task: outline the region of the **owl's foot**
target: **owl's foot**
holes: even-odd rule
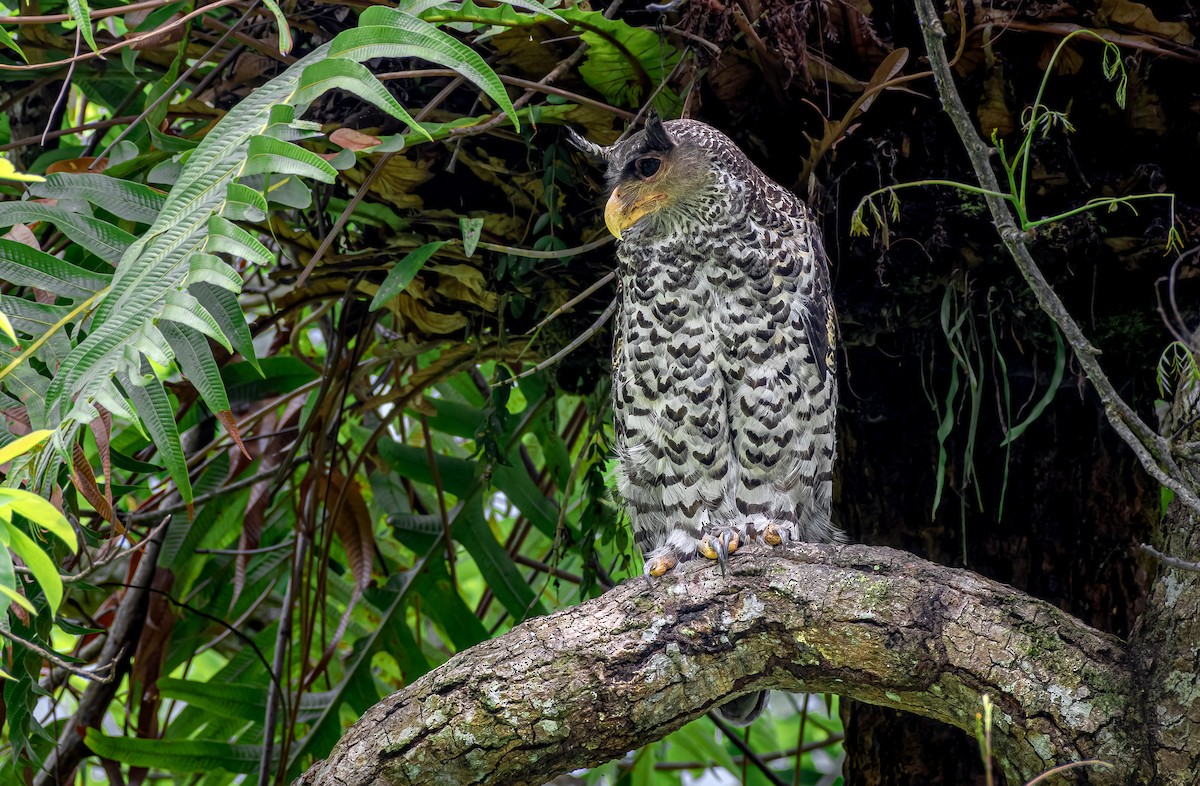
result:
[[[716,560],[724,575],[728,555],[736,552],[740,545],[738,533],[730,528],[725,528],[714,535],[706,534],[699,542],[697,547],[699,552],[707,558]]]
[[[665,552],[651,557],[646,560],[644,568],[644,574],[649,584],[653,587],[653,578],[660,577],[673,568],[678,564],[678,557],[674,550],[669,550]]]
[[[778,546],[782,543],[783,538],[780,529],[775,522],[771,522],[765,529],[762,534],[762,540],[768,545],[773,547]]]

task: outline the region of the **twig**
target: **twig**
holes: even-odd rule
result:
[[[497,74],[503,83],[539,92],[567,98],[577,103],[592,106],[626,120],[632,119],[634,114],[626,110],[572,91],[539,82],[506,75]],[[376,75],[380,81],[443,76],[458,76],[458,71],[446,68],[427,68],[388,72]]]
[[[66,103],[72,83],[72,79],[75,68],[75,60],[72,59],[58,96],[50,112],[46,127],[43,131],[40,142],[42,146],[45,146],[48,136],[51,132],[50,128],[60,108]],[[76,31],[74,53],[77,58],[82,40],[82,29],[77,27]]]
[[[194,19],[219,8],[233,4],[242,0],[216,0],[216,2],[205,6],[186,15],[147,32],[129,37],[98,51],[89,51],[63,60],[19,66],[0,64],[0,71],[31,71],[44,69],[103,56],[119,50],[142,42],[184,25]]]
[[[559,316],[573,309],[573,307],[613,280],[617,273],[614,271],[607,274],[586,289],[557,308],[540,322],[531,333],[536,333]]]
[[[107,683],[113,680],[112,671],[115,664],[111,661],[98,667],[93,671],[86,670],[68,662],[56,653],[45,649],[36,643],[25,639],[7,630],[0,628],[0,635],[18,645],[27,649],[44,658],[54,665],[75,675],[94,683]],[[97,676],[102,672],[109,672],[103,676]]]
[[[714,711],[710,711],[707,716],[722,732],[729,741],[742,752],[744,757],[743,762],[752,763],[766,779],[776,786],[788,786],[767,764],[760,756],[753,751],[745,740],[724,720]]]
[[[518,553],[513,556],[514,561],[519,564],[547,574],[554,577],[561,579],[573,584],[578,584],[582,583],[582,577],[546,563]]]
[[[984,195],[1000,237],[1043,310],[1063,333],[1104,405],[1105,414],[1111,426],[1133,451],[1146,471],[1191,508],[1200,512],[1200,498],[1181,478],[1185,477],[1173,459],[1166,441],[1145,424],[1118,394],[1097,360],[1098,351],[1092,346],[1042,273],[1025,245],[1026,236],[1016,225],[1005,200],[996,195],[1002,190],[989,161],[989,149],[980,138],[955,86],[943,46],[945,32],[933,6],[933,0],[917,0],[916,7],[934,78],[945,111],[955,126],[981,186],[986,190],[997,193]]]
[[[265,479],[270,478],[278,474],[278,468],[271,468],[223,486],[212,492],[195,497],[192,502],[193,507],[197,506],[230,493],[253,485]],[[130,513],[124,518],[129,524],[167,514],[172,514],[185,511],[189,506],[182,502],[168,507]],[[301,462],[307,459],[307,455],[302,455],[294,460]]]
[[[92,20],[158,8],[172,3],[177,0],[145,0],[144,2],[134,3],[108,8],[94,8],[90,10],[89,15]],[[74,18],[69,14],[0,16],[0,25],[8,26],[39,25],[70,21]]]
[[[481,241],[477,244],[478,248],[527,258],[544,259],[559,259],[585,253],[597,249],[614,242],[615,238],[606,234],[600,238],[580,246],[564,249],[542,251],[498,244]]]
[[[534,374],[556,363],[584,343],[604,325],[617,309],[620,299],[615,297],[596,321],[566,346],[544,361],[531,368],[498,383],[496,385],[510,384]]]
[[[1113,765],[1107,761],[1089,759],[1081,761],[1067,763],[1050,769],[1040,774],[1028,782],[1025,786],[1034,786],[1039,783],[1054,775],[1077,767],[1090,766],[1095,766],[1107,769],[1112,769]]]
[[[63,583],[71,583],[83,581],[87,577],[104,567],[144,549],[159,533],[163,531],[170,521],[170,515],[159,511],[158,515],[164,516],[163,520],[138,543],[127,549],[117,551],[116,553],[100,561],[96,562],[77,574],[62,577]]]
[[[1177,569],[1194,572],[1200,572],[1200,562],[1193,562],[1169,555],[1163,553],[1148,544],[1143,543],[1139,546],[1140,550],[1152,556],[1164,564]]]

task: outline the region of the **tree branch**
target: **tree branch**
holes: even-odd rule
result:
[[[934,0],[917,0],[916,8],[928,52],[930,67],[944,110],[954,125],[967,153],[980,184],[987,192],[984,197],[1002,240],[1044,312],[1055,322],[1075,354],[1087,377],[1098,393],[1111,426],[1133,451],[1146,471],[1163,485],[1175,492],[1178,498],[1195,511],[1200,512],[1200,499],[1175,461],[1166,440],[1149,427],[1118,394],[1097,360],[1098,350],[1092,346],[1042,273],[1025,245],[1027,237],[1015,224],[990,161],[991,150],[979,136],[957,90],[943,46],[946,35],[934,7]]]
[[[1123,644],[1045,603],[964,570],[946,568],[888,548],[804,544],[785,554],[738,553],[724,577],[706,560],[690,561],[650,590],[642,580],[629,581],[597,599],[523,624],[502,636],[470,648],[370,709],[339,743],[326,761],[314,765],[298,782],[304,786],[374,784],[541,784],[561,773],[610,760],[671,732],[736,694],[762,689],[836,693],[857,700],[900,708],[971,731],[983,692],[996,702],[996,751],[1005,770],[1019,783],[1054,765],[1085,758],[1107,759],[1117,768],[1091,774],[1094,784],[1119,783],[1139,766],[1142,747],[1123,738],[1139,728],[1126,717],[1133,688]]]

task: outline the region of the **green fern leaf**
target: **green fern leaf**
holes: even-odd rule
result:
[[[0,279],[16,286],[31,287],[47,291],[64,298],[77,299],[90,297],[109,284],[110,277],[75,265],[21,243],[0,238]]]
[[[193,385],[211,412],[226,412],[231,409],[219,369],[207,340],[203,335],[170,322],[160,324],[160,329],[171,347],[178,365],[183,374]]]
[[[55,173],[47,176],[44,182],[31,185],[28,189],[33,196],[58,200],[61,207],[68,200],[82,200],[99,207],[120,218],[146,224],[152,224],[166,202],[166,195],[148,186],[119,179],[96,173]]]
[[[398,50],[405,56],[416,57],[454,69],[483,90],[513,122],[514,126],[519,129],[520,121],[502,82],[480,55],[448,34],[429,23],[403,12],[381,6],[372,6],[363,12],[359,19],[360,28],[341,32],[331,43],[330,56],[347,56],[357,61],[378,57],[398,57]]]
[[[139,379],[132,380],[124,374],[118,375],[118,380],[130,400],[158,450],[159,460],[164,464],[184,502],[190,505],[193,497],[186,461],[180,441],[174,410],[162,382],[145,365]]]

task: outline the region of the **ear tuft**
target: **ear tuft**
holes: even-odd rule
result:
[[[645,126],[648,144],[651,149],[665,152],[670,150],[675,146],[669,137],[661,120],[656,112],[652,111],[648,113]]]
[[[598,162],[607,162],[611,154],[611,148],[602,146],[585,138],[568,126],[566,129],[569,141],[577,148],[590,158]]]

